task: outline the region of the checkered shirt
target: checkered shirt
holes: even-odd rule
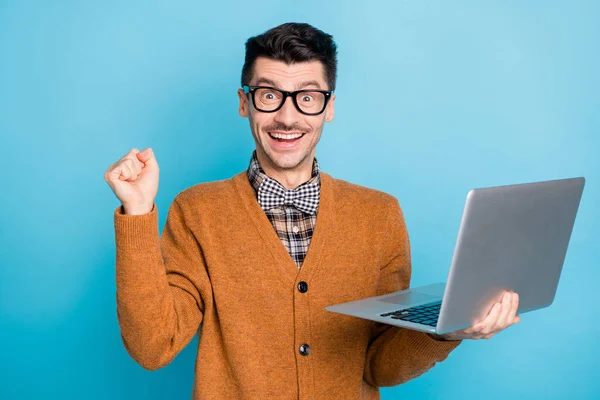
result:
[[[255,191],[259,204],[272,224],[278,236],[293,260],[300,269],[306,255],[313,233],[320,197],[320,177],[317,159],[314,158],[311,179],[292,190],[286,190],[284,186],[276,180],[266,175],[258,161],[255,150],[252,155],[248,171],[249,180]],[[292,191],[305,191],[305,195],[302,200],[295,199]],[[274,203],[282,203],[275,201],[275,193],[280,194],[286,199],[283,203],[273,206]]]

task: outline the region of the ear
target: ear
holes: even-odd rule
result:
[[[248,106],[249,108],[248,102],[248,98],[245,93],[243,89],[238,89],[238,96],[240,101],[239,108],[239,112],[240,116],[247,118],[248,116]]]
[[[326,122],[330,122],[333,120],[334,116],[334,103],[336,96],[335,94],[332,94],[332,96],[330,100],[327,105],[326,112],[325,120]]]

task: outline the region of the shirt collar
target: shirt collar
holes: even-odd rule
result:
[[[258,193],[258,190],[265,179],[270,179],[276,182],[281,185],[281,183],[267,175],[266,174],[260,165],[260,164],[256,155],[256,150],[254,150],[251,158],[249,166],[247,171],[249,180],[256,193]],[[313,165],[311,178],[307,181],[298,186],[301,186],[306,184],[317,183],[320,187],[320,172],[318,162],[315,156],[313,160]]]

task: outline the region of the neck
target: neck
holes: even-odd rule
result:
[[[293,189],[305,182],[311,179],[314,154],[313,154],[293,169],[284,169],[278,168],[269,161],[271,160],[259,151],[257,151],[257,157],[260,164],[266,175],[278,181],[288,190]]]

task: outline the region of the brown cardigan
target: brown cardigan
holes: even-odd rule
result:
[[[123,342],[129,354],[146,369],[155,370],[166,365],[199,333],[198,349],[193,392],[193,399],[332,399],[379,399],[379,386],[398,385],[422,374],[447,357],[462,341],[436,341],[427,334],[326,311],[325,306],[388,293],[409,287],[411,272],[409,240],[400,206],[396,198],[383,192],[349,183],[322,172],[321,199],[314,232],[307,256],[299,271],[261,208],[244,170],[231,179],[194,185],[178,194],[169,209],[164,229],[160,239],[156,204],[150,214],[126,216],[120,206],[115,210],[117,311]]]

